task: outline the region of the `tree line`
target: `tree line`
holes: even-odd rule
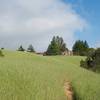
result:
[[[66,45],[66,44],[63,39],[63,38],[58,36],[54,36],[52,39],[52,40],[49,45],[45,53],[45,55],[62,55],[64,51],[65,52],[68,52],[69,50]],[[73,55],[86,56],[87,55],[89,50],[89,46],[87,42],[88,41],[85,41],[77,40],[74,44],[72,48]],[[31,45],[30,44],[26,51],[31,52],[35,52],[34,47]],[[18,48],[18,51],[25,51],[25,50],[22,45]]]
[[[46,55],[62,55],[64,51],[65,52],[68,52],[69,50],[66,46],[66,44],[63,39],[63,38],[58,36],[54,36],[51,42],[48,47],[47,52],[46,50]],[[85,41],[77,40],[74,44],[72,48],[73,55],[86,56],[87,55],[89,50],[89,46],[87,42],[88,41]]]
[[[65,52],[68,52],[69,50],[67,47],[66,43],[65,43],[63,38],[58,36],[54,36],[51,41],[45,53],[45,55],[62,55],[64,51]],[[85,41],[77,40],[74,44],[72,48],[73,55],[86,56],[89,50],[89,46],[87,42],[88,41]],[[22,45],[21,44],[17,50],[20,51],[35,52],[35,51],[34,47],[30,44],[27,49],[27,50],[24,49]],[[1,55],[3,54],[1,53],[0,53]],[[2,52],[1,50],[0,52]]]

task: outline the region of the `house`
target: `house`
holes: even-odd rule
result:
[[[67,50],[63,52],[62,51],[62,55],[71,56],[73,55],[73,52],[69,50]]]

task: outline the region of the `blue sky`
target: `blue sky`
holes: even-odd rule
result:
[[[71,49],[73,45],[73,44],[77,39],[86,40],[87,40],[91,48],[92,47],[100,47],[100,33],[99,35],[100,27],[99,29],[100,23],[100,17],[99,8],[100,0],[8,0],[0,0],[0,47],[8,48],[10,49],[14,49],[18,48],[19,45],[23,45],[24,48],[27,48],[29,44],[32,44],[36,50],[37,51],[45,51],[47,48],[51,40],[54,35],[58,35],[64,38],[68,48]]]
[[[87,40],[92,48],[93,47],[99,46],[100,48],[100,26],[99,28],[100,24],[100,0],[62,0],[66,3],[70,3],[75,7],[73,7],[75,10],[77,12],[87,20],[89,25],[89,29],[88,29],[84,32],[81,34],[79,32],[75,32],[77,33],[75,34],[77,38],[78,39]]]

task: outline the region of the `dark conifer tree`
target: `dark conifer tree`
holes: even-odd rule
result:
[[[87,41],[83,41],[79,40],[78,41],[77,40],[73,46],[72,50],[74,55],[86,56],[88,52],[89,48]]]
[[[25,51],[25,50],[22,46],[22,44],[18,49],[18,51]]]
[[[48,55],[61,55],[62,53],[63,52],[67,50],[66,48],[66,44],[64,42],[63,38],[58,36],[56,37],[54,36],[52,40],[50,45],[49,45],[47,50],[46,53]]]
[[[35,52],[35,51],[32,45],[29,45],[28,49],[26,50],[29,52]]]

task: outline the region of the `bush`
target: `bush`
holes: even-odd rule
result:
[[[22,44],[18,49],[18,51],[25,51],[25,50],[22,46]]]
[[[81,60],[83,61],[80,61],[80,66],[84,68],[86,68],[95,72],[100,72],[100,48],[98,48],[98,49],[94,51],[94,50],[90,52],[89,53],[85,61]]]

